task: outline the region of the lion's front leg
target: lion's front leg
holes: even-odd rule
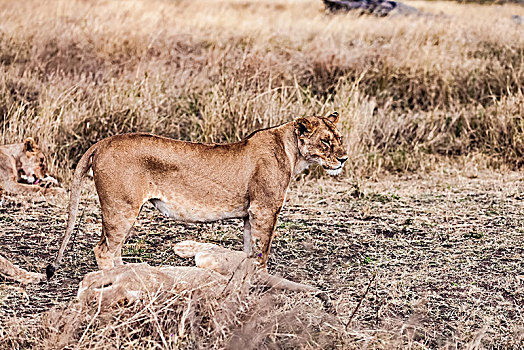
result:
[[[260,240],[261,252],[260,257],[262,268],[266,267],[270,251],[271,244],[274,236],[274,231],[278,216],[284,203],[286,193],[290,178],[285,176],[285,169],[283,169],[283,162],[272,164],[269,162],[262,163],[260,168],[255,171],[249,185],[249,203],[248,213],[251,243],[256,238]],[[275,169],[280,169],[275,176]],[[246,243],[247,236],[243,239]]]
[[[4,191],[14,194],[35,194],[52,195],[52,196],[64,194],[67,192],[63,189],[58,187],[51,187],[49,188],[26,184],[16,182],[15,176],[11,176],[0,182],[0,187],[2,187]]]
[[[262,267],[266,267],[270,251],[271,244],[274,236],[274,231],[279,213],[282,207],[275,208],[267,207],[259,207],[255,205],[251,205],[248,211],[249,214],[250,236],[252,242],[254,237],[260,239],[261,251],[260,257],[261,259]],[[246,237],[244,237],[244,242],[246,242]],[[244,247],[245,251],[246,247]]]
[[[50,194],[54,195],[59,194],[48,189],[34,185],[31,185],[19,183],[12,181],[4,181],[3,186],[7,192],[14,194],[35,194],[39,193],[44,194]]]
[[[244,251],[247,255],[249,257],[253,257],[254,247],[255,240],[251,232],[251,226],[249,216],[244,218],[244,232],[243,236],[244,244]]]
[[[19,282],[25,284],[31,283],[38,282],[44,279],[45,275],[37,273],[27,271],[15,265],[5,258],[0,255],[0,275]]]

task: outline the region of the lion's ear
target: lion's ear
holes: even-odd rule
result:
[[[34,139],[30,137],[29,137],[25,139],[24,144],[24,151],[27,152],[36,152],[34,151],[38,148]]]
[[[333,113],[326,117],[326,119],[327,119],[334,124],[336,124],[338,122],[339,118],[339,113],[337,112],[333,112]]]
[[[313,133],[316,128],[316,126],[308,119],[304,117],[300,117],[300,118],[295,119],[295,129],[298,135],[301,136],[308,135],[312,133]]]

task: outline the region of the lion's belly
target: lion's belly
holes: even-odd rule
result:
[[[166,216],[173,218],[180,221],[189,222],[210,222],[224,219],[245,217],[247,214],[247,210],[246,206],[239,204],[233,204],[220,206],[216,206],[208,204],[198,204],[187,201],[168,202],[158,199],[151,199],[150,202],[160,211]]]

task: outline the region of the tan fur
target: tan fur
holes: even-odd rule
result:
[[[63,189],[49,186],[57,183],[55,179],[47,175],[47,162],[46,157],[32,138],[28,138],[22,143],[12,144],[0,146],[0,187],[13,194],[29,194],[40,193],[54,195],[66,192]]]
[[[311,286],[293,282],[280,277],[268,274],[265,270],[257,269],[258,263],[255,258],[248,258],[246,253],[226,249],[213,244],[185,241],[175,245],[175,252],[182,257],[190,257],[194,256],[197,267],[184,267],[178,266],[152,267],[144,263],[138,264],[128,264],[87,274],[79,285],[78,294],[78,299],[84,304],[94,301],[100,302],[102,307],[108,307],[116,304],[131,303],[145,295],[153,295],[160,291],[165,291],[181,293],[196,290],[203,291],[208,296],[218,297],[223,293],[231,293],[251,283],[268,286],[272,288],[304,292],[319,293],[319,290]]]
[[[213,244],[207,243],[201,243],[193,241],[184,241],[174,245],[174,250],[177,255],[181,257],[194,257],[196,266],[199,268],[211,270],[228,277],[229,281],[233,277],[244,276],[248,274],[253,274],[258,284],[265,284],[274,288],[294,291],[311,292],[319,292],[319,290],[310,286],[293,282],[283,278],[269,274],[265,269],[258,268],[260,264],[257,260],[249,257],[245,252],[235,251]]]
[[[166,215],[185,222],[208,222],[229,218],[244,218],[244,251],[251,255],[255,237],[261,240],[261,260],[264,267],[267,261],[276,221],[284,202],[287,189],[292,178],[312,163],[320,164],[330,172],[339,173],[347,157],[339,132],[335,129],[339,114],[335,113],[325,118],[321,117],[298,118],[291,122],[275,127],[257,131],[240,142],[229,144],[203,144],[187,142],[146,134],[131,134],[119,135],[105,139],[92,146],[81,159],[74,174],[67,229],[55,263],[48,266],[47,273],[50,278],[60,262],[73,229],[77,214],[82,178],[92,165],[94,179],[102,211],[102,238],[94,250],[99,269],[106,269],[121,264],[121,249],[143,204],[149,201]]]
[[[0,275],[8,279],[16,281],[25,284],[38,282],[44,279],[45,275],[37,273],[29,272],[25,270],[18,267],[2,256],[0,256]]]

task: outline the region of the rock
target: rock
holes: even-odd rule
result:
[[[513,22],[519,25],[524,24],[524,16],[514,15],[512,15],[511,18]]]
[[[323,0],[327,10],[333,13],[355,11],[360,11],[363,13],[371,14],[380,17],[396,14],[407,15],[420,14],[420,12],[415,8],[393,0]]]

